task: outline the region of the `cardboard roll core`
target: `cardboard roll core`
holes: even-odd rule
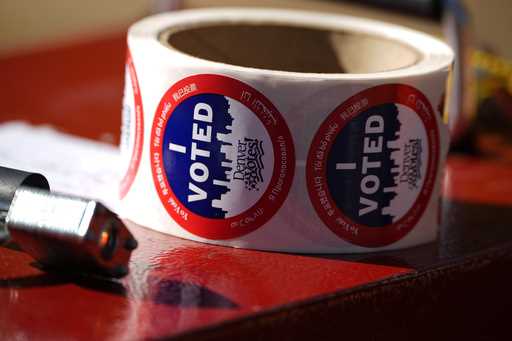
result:
[[[307,73],[372,73],[389,71],[403,68],[416,64],[421,58],[421,53],[412,47],[390,39],[349,31],[331,31],[319,28],[292,26],[287,26],[283,24],[241,23],[223,24],[219,23],[193,27],[180,27],[166,30],[160,34],[160,41],[164,44],[192,56],[216,62],[252,68]]]

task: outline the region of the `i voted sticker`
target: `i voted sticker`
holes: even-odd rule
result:
[[[195,235],[210,239],[228,239],[238,237],[253,231],[269,220],[283,204],[292,182],[295,162],[292,138],[285,121],[279,112],[265,96],[245,83],[225,76],[205,74],[187,77],[172,86],[164,95],[157,109],[151,135],[151,163],[154,182],[161,201],[170,216],[184,228]]]
[[[141,96],[136,72],[130,52],[128,51],[126,60],[125,81],[125,87],[122,112],[121,143],[121,149],[122,161],[126,170],[125,174],[120,183],[120,198],[123,198],[127,193],[135,178],[141,159],[143,139],[143,131],[144,127],[143,116],[144,116]]]
[[[434,187],[439,158],[439,134],[433,109],[425,95],[411,86],[399,84],[388,84],[367,89],[351,97],[335,109],[322,124],[315,135],[308,154],[306,177],[310,199],[318,215],[331,231],[343,239],[357,245],[368,247],[384,246],[398,241],[414,228],[427,206]]]

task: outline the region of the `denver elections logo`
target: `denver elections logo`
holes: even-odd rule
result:
[[[326,225],[341,238],[360,246],[373,247],[388,245],[401,239],[414,227],[426,208],[434,186],[439,156],[439,136],[434,112],[427,98],[415,88],[400,83],[373,87],[363,91],[350,98],[333,111],[323,123],[314,138],[308,155],[307,174],[308,191],[315,210]]]
[[[256,90],[237,80],[219,75],[196,75],[184,79],[172,86],[163,97],[157,110],[152,130],[151,147],[151,160],[154,182],[163,205],[174,220],[191,233],[208,239],[229,239],[251,232],[267,221],[279,209],[287,195],[292,181],[295,161],[291,136],[284,120],[272,103]]]

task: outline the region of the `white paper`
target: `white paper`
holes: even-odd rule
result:
[[[116,212],[118,203],[118,186],[119,180],[118,169],[119,151],[116,146],[66,134],[47,126],[33,126],[23,122],[16,121],[0,124],[0,166],[9,167],[42,174],[48,179],[52,191],[75,195],[98,200]]]

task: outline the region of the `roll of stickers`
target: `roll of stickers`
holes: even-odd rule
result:
[[[442,119],[447,76],[454,56],[447,45],[427,35],[404,28],[359,18],[296,11],[222,8],[160,14],[138,21],[129,29],[125,95],[123,109],[122,150],[125,174],[120,187],[122,216],[146,227],[183,238],[215,244],[264,250],[311,253],[351,253],[403,248],[435,240],[438,229],[440,182],[448,145],[448,130]]]

